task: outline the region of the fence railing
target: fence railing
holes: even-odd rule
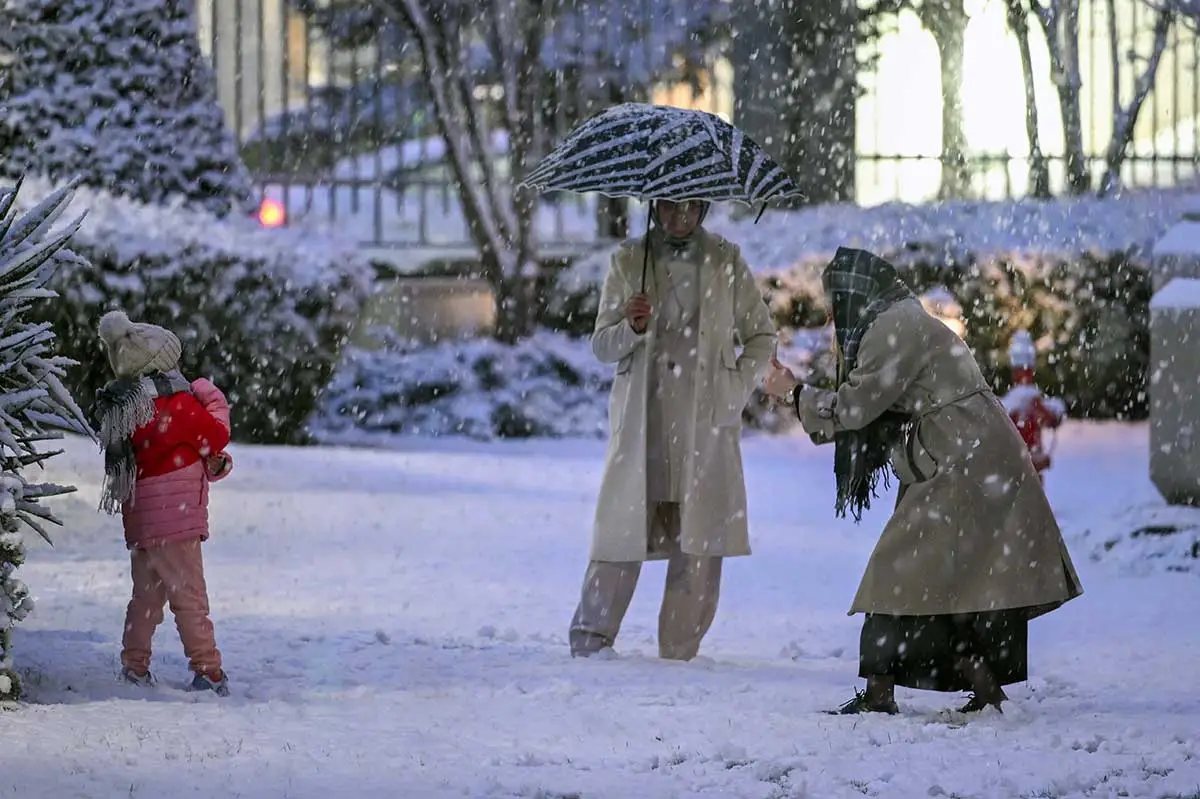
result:
[[[311,12],[329,6],[322,0],[198,0],[201,43],[214,63],[220,99],[263,198],[274,202],[287,219],[323,223],[369,247],[453,250],[468,247],[470,240],[419,75],[396,67],[402,44],[390,32],[342,30],[344,42],[315,22]],[[941,179],[945,157],[940,152],[940,84],[934,44],[901,23],[864,50],[863,94],[858,103],[855,199],[864,205],[890,201],[928,202],[944,194]],[[974,65],[972,53],[988,35],[1007,48],[1005,23],[988,16],[989,3],[971,22],[962,79],[967,144],[961,168],[964,176],[954,195],[985,200],[1020,197],[1029,193],[1029,158],[1021,153],[1025,122],[1018,61],[1008,70]],[[1198,169],[1197,122],[1200,118],[1200,44],[1190,28],[1175,31],[1121,174],[1126,186],[1172,186],[1194,180]],[[1102,69],[1110,51],[1104,21],[1105,0],[1080,0],[1086,154],[1097,181],[1119,94]],[[606,235],[594,197],[548,196],[538,209],[537,228],[547,249],[569,251],[593,246]],[[554,99],[549,125],[560,136],[580,118],[613,100],[585,87],[587,77],[569,67],[554,69],[547,90]],[[734,69],[722,50],[711,50],[703,90],[694,103],[728,114]],[[641,42],[626,45],[616,36],[605,46],[643,48],[642,66],[655,67],[652,0],[630,0],[615,4],[643,10]],[[666,78],[643,92],[644,97],[677,104],[694,96]],[[1059,193],[1066,184],[1065,158],[1046,134],[1051,190]],[[1038,105],[1044,119],[1057,113],[1054,90],[1043,75]],[[1130,51],[1146,39],[1135,16],[1125,21]],[[496,141],[496,166],[504,172],[503,141]],[[581,35],[566,27],[552,34],[561,38]],[[587,0],[555,0],[566,5]]]

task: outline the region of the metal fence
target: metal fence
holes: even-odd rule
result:
[[[197,0],[200,39],[217,75],[218,95],[263,198],[290,220],[306,219],[328,225],[370,247],[468,250],[470,242],[419,72],[411,68],[401,35],[365,15],[325,18],[329,0]],[[688,25],[712,25],[711,10],[729,5],[718,1],[666,5],[691,8],[688,19],[664,17],[660,0],[591,1],[617,14],[598,18],[581,12],[580,0],[557,0],[547,72],[547,123],[560,136],[579,119],[614,101],[647,99],[731,114],[734,65],[718,43],[706,43],[696,68],[682,75],[671,36],[683,34],[690,43],[706,39]],[[943,195],[939,64],[936,45],[913,19],[902,15],[861,51],[863,94],[858,103],[855,199],[864,205],[893,200],[924,202]],[[1002,4],[985,4],[968,25],[962,76],[966,183],[954,191],[961,196],[992,199],[1022,196],[1029,190],[1020,66],[1003,21],[992,13]],[[1173,185],[1193,179],[1197,169],[1197,120],[1200,116],[1200,44],[1191,29],[1176,25],[1122,171],[1127,186]],[[1107,0],[1080,0],[1082,104],[1086,155],[1098,169],[1107,145],[1115,107],[1133,89],[1126,73],[1113,91]],[[583,249],[610,234],[593,199],[547,196],[538,226],[547,251]],[[1054,136],[1057,100],[1042,64],[1038,103],[1046,131],[1043,138],[1055,190],[1063,186],[1064,155]],[[1150,12],[1136,0],[1118,0],[1120,52],[1146,50]],[[504,170],[503,142],[497,141],[496,166]],[[585,56],[577,52],[580,41],[588,43]]]
[[[942,172],[948,161],[941,145],[941,81],[937,43],[911,11],[884,27],[883,35],[860,47],[862,95],[858,103],[856,200],[864,205],[894,200],[924,202],[943,196]],[[963,44],[964,58],[961,75],[963,120],[967,129],[963,182],[950,195],[978,199],[1000,199],[1026,196],[1031,190],[1024,87],[1017,43],[1004,17],[1004,4],[990,3],[971,16]],[[1100,185],[1115,120],[1127,109],[1152,50],[1156,8],[1139,0],[1077,0],[1079,24],[1079,106],[1083,152],[1093,184]],[[1172,27],[1149,94],[1141,109],[1120,173],[1122,185],[1129,188],[1174,186],[1196,182],[1198,167],[1197,125],[1200,121],[1200,41],[1193,21],[1180,21]],[[1029,20],[1041,148],[1048,166],[1051,194],[1064,194],[1067,182],[1067,158],[1063,142],[1059,97],[1051,72],[1045,40],[1036,22]]]

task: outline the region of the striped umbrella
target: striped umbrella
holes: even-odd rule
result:
[[[521,183],[541,191],[595,192],[612,197],[630,197],[647,201],[659,199],[673,200],[734,201],[754,205],[785,197],[802,196],[791,178],[759,145],[737,128],[708,112],[629,102],[612,107],[577,126]]]
[[[637,103],[627,103],[609,108],[576,127],[521,183],[541,191],[595,192],[611,197],[630,197],[645,201],[734,201],[750,205],[761,204],[759,218],[770,200],[802,195],[789,175],[748,136],[720,118],[708,112]],[[647,236],[641,282],[644,294],[651,248]]]

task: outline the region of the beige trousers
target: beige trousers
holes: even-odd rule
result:
[[[667,547],[669,555],[666,585],[659,616],[658,634],[660,658],[688,661],[697,655],[702,640],[713,622],[718,604],[722,558],[686,555],[679,549],[680,506],[673,503],[659,503],[651,514],[651,550],[656,551],[656,544]],[[588,566],[578,606],[571,624],[569,637],[572,655],[586,656],[613,645],[634,593],[642,566],[641,562],[612,562],[592,561]]]
[[[213,625],[210,618],[200,538],[168,543],[148,549],[131,550],[132,595],[127,607],[121,658],[122,665],[141,676],[149,670],[152,638],[157,627],[164,619],[164,605],[169,605],[175,617],[176,626],[192,671],[218,680],[221,674],[221,654],[216,646]]]

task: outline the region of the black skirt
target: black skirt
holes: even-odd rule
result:
[[[899,686],[934,691],[967,691],[971,687],[955,666],[961,657],[976,657],[984,659],[1001,685],[1027,680],[1028,626],[1028,610],[1022,609],[971,614],[908,616],[867,614],[862,629],[860,643],[860,677],[891,676]]]

